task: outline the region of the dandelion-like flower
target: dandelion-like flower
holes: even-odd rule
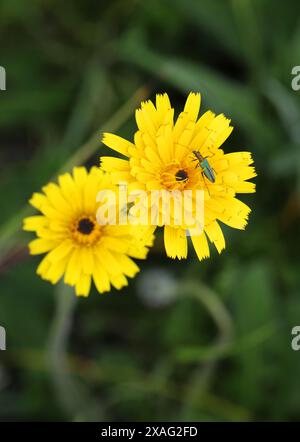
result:
[[[152,245],[153,237],[152,231],[148,229],[129,226],[107,225],[98,225],[96,218],[97,205],[96,196],[102,188],[107,189],[111,185],[104,173],[94,166],[89,173],[84,167],[73,168],[72,176],[69,172],[58,177],[58,184],[51,183],[42,188],[43,193],[34,193],[30,201],[31,205],[40,211],[41,215],[27,217],[24,221],[24,230],[36,232],[37,238],[30,242],[29,247],[31,255],[47,253],[37,268],[37,274],[55,285],[64,274],[64,282],[69,285],[74,286],[77,295],[88,296],[93,278],[97,290],[101,293],[109,291],[112,286],[119,289],[127,284],[127,277],[133,278],[140,269],[131,258],[146,259],[148,247]]]
[[[202,260],[210,255],[208,240],[214,244],[219,253],[225,248],[225,239],[219,223],[223,223],[233,228],[244,229],[251,209],[235,197],[239,193],[255,193],[255,184],[247,180],[256,176],[251,153],[247,152],[225,153],[220,147],[233,130],[229,120],[222,114],[216,115],[209,110],[198,119],[201,98],[199,93],[190,93],[183,110],[174,123],[174,111],[166,94],[156,96],[156,106],[150,101],[143,102],[136,112],[137,131],[133,143],[113,134],[105,133],[102,142],[126,158],[102,157],[102,169],[110,173],[112,181],[116,183],[127,181],[131,189],[141,189],[149,194],[154,190],[162,190],[182,192],[186,190],[202,190],[204,196],[202,233],[190,234],[193,245],[199,259]],[[176,225],[172,222],[164,225],[164,240],[167,256],[180,259],[187,257],[187,225]],[[176,218],[176,213],[171,213],[171,219]],[[171,211],[176,211],[173,204]]]

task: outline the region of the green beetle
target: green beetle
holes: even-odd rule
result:
[[[198,163],[197,167],[199,166],[202,170],[202,175],[204,175],[211,183],[215,183],[216,177],[215,171],[214,170],[210,165],[207,159],[202,156],[199,151],[194,150],[193,153],[195,156],[196,157],[194,161],[198,161]]]

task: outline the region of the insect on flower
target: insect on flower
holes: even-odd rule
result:
[[[108,174],[115,185],[126,180],[132,188],[142,190],[147,194],[146,201],[151,197],[152,191],[175,193],[184,199],[186,192],[204,191],[203,211],[204,217],[204,229],[202,233],[191,233],[194,227],[187,223],[175,223],[179,212],[174,203],[167,211],[171,222],[166,222],[160,217],[156,223],[157,227],[164,226],[164,242],[167,256],[180,259],[187,258],[188,250],[187,232],[190,236],[199,261],[210,256],[209,242],[213,243],[220,254],[225,247],[225,238],[222,231],[222,223],[241,231],[246,227],[251,209],[239,199],[238,194],[255,193],[255,184],[249,180],[256,176],[251,153],[246,151],[236,152],[225,152],[222,146],[233,130],[230,120],[222,114],[217,115],[211,111],[207,111],[199,117],[201,98],[200,94],[191,92],[188,96],[182,112],[174,120],[174,110],[167,94],[157,94],[155,104],[150,100],[141,103],[141,107],[136,110],[137,129],[131,142],[109,132],[103,135],[103,143],[125,158],[116,158],[111,156],[101,157],[101,168]],[[197,219],[196,208],[189,211],[193,219]]]
[[[201,174],[205,176],[211,183],[215,183],[215,179],[216,175],[214,170],[211,166],[207,158],[204,158],[199,151],[193,150],[193,153],[196,158],[192,161],[198,161],[198,163],[196,167],[200,167],[202,170]]]

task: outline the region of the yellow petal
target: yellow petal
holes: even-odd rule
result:
[[[115,170],[122,171],[129,171],[129,162],[130,161],[119,158],[113,157],[103,156],[100,158],[101,164],[101,166],[105,171],[110,172]]]
[[[85,213],[89,214],[94,215],[97,209],[97,206],[96,197],[99,191],[98,184],[98,179],[97,175],[89,174],[87,178],[86,185],[84,186],[83,193],[83,205]]]
[[[121,275],[113,276],[111,278],[111,283],[115,288],[119,290],[123,287],[128,285],[128,282],[126,278],[123,274],[119,274]]]
[[[134,148],[134,146],[132,143],[121,137],[110,133],[104,133],[103,135],[102,142],[107,146],[119,153],[123,155],[128,157],[128,149],[130,148]]]
[[[219,114],[213,119],[208,128],[208,135],[203,143],[202,148],[202,155],[207,156],[211,153],[215,152],[218,147],[219,147],[221,142],[225,141],[225,139],[231,134],[232,128],[228,125],[230,124],[230,120],[226,118],[223,114]]]
[[[47,255],[49,261],[53,263],[62,259],[66,257],[71,251],[74,247],[74,242],[69,239],[65,239]]]
[[[158,114],[159,120],[162,123],[164,120],[167,113],[171,108],[171,104],[168,96],[165,92],[164,94],[157,94],[156,97],[156,106]]]
[[[200,108],[201,101],[201,97],[200,93],[195,93],[191,92],[188,96],[186,102],[184,109],[184,110],[188,115],[190,120],[194,121],[195,122],[198,116]]]
[[[239,182],[240,181],[248,180],[257,176],[257,174],[254,167],[250,166],[247,166],[238,165],[230,167],[229,171],[235,173]]]
[[[47,225],[48,221],[44,216],[32,216],[24,219],[23,224],[23,229],[27,231],[35,231],[38,229]]]
[[[199,260],[201,261],[202,260],[209,257],[210,255],[210,253],[207,240],[205,233],[201,234],[203,235],[197,236],[193,236],[191,237],[193,245]]]
[[[56,284],[61,278],[63,275],[65,271],[67,262],[67,258],[65,258],[57,262],[50,264],[49,268],[47,270],[44,274],[44,279],[46,279],[52,283],[52,284]]]
[[[102,293],[110,291],[110,284],[109,277],[107,272],[97,258],[96,258],[95,262],[95,266],[93,274],[93,279],[96,287],[99,293]]]
[[[34,207],[39,210],[41,210],[45,204],[48,204],[48,200],[46,196],[40,193],[34,193],[29,201],[30,204]]]
[[[80,260],[80,250],[76,247],[72,252],[67,264],[64,280],[65,283],[71,285],[75,285],[79,279],[80,276],[82,272],[82,264]]]
[[[75,286],[76,295],[78,296],[82,296],[87,297],[89,294],[91,286],[91,275],[83,274],[82,273],[79,279]]]
[[[205,232],[207,235],[209,239],[215,246],[219,254],[224,248],[225,250],[225,239],[222,231],[217,221],[215,221],[204,227],[205,228]]]
[[[67,200],[63,197],[61,190],[59,186],[53,183],[48,184],[42,188],[48,199],[53,207],[57,210],[63,213],[70,212],[71,207]]]
[[[224,155],[224,159],[226,159],[227,160],[229,165],[251,165],[253,162],[252,154],[249,152],[233,152]]]
[[[47,252],[57,246],[57,242],[50,240],[39,238],[37,239],[35,239],[29,243],[29,246],[30,254],[41,254]]]
[[[179,144],[184,146],[189,147],[193,136],[194,135],[195,123],[193,122],[189,122],[181,134],[178,140],[178,142]]]
[[[87,169],[86,171],[85,167],[74,167],[73,169],[73,173],[74,181],[77,186],[78,189],[82,189],[85,186],[88,174],[87,173]]]
[[[81,192],[78,192],[78,189],[72,177],[69,173],[67,173],[62,175],[57,179],[61,188],[61,191],[64,197],[75,210],[79,210],[81,208],[82,202],[82,197]]]
[[[149,121],[149,125],[150,123],[155,129],[156,132],[160,125],[160,122],[158,116],[157,111],[154,105],[151,100],[147,100],[147,101],[141,103],[141,109],[142,109],[145,116]]]
[[[175,143],[177,143],[188,122],[189,122],[189,117],[187,113],[183,112],[181,112],[178,117],[174,126],[173,135],[174,144]]]
[[[62,222],[62,223],[67,222],[71,219],[73,215],[72,211],[69,210],[65,212],[62,212],[53,208],[53,206],[49,204],[44,204],[42,208],[40,209],[44,215],[51,219],[48,221],[52,221],[54,220]]]
[[[145,155],[148,159],[150,163],[158,166],[164,165],[163,164],[161,160],[161,159],[156,150],[152,149],[152,148],[147,146],[145,149]]]
[[[187,242],[186,233],[184,229],[178,228],[174,228],[170,226],[166,225],[164,229],[164,241],[166,252],[168,257],[174,258],[178,257],[178,259],[187,258]]]
[[[129,243],[128,239],[123,238],[109,237],[104,237],[102,241],[102,246],[107,249],[111,250],[112,252],[127,253],[129,247]]]
[[[209,127],[215,117],[214,113],[210,111],[208,111],[202,115],[195,125],[194,136],[193,140],[191,142],[190,146],[190,150],[199,150],[203,145],[209,134]]]
[[[162,160],[163,164],[165,164],[169,163],[172,159],[172,155],[173,149],[172,150],[173,145],[172,143],[171,134],[169,134],[169,137],[165,136],[160,136],[156,138],[157,142],[158,152]]]
[[[247,224],[248,217],[251,210],[248,206],[241,201],[235,198],[230,198],[226,203],[226,207],[222,213],[218,214],[218,219],[231,227],[243,230]]]
[[[153,122],[148,114],[146,109],[137,109],[135,113],[136,122],[138,127],[140,131],[146,133],[154,140],[156,135],[156,128]]]
[[[107,250],[103,247],[101,247],[101,243],[96,249],[95,247],[95,253],[97,257],[98,260],[103,268],[107,271],[109,275],[116,275],[122,273],[122,269],[120,265],[114,256],[114,254],[108,250]]]
[[[51,263],[48,259],[47,256],[49,255],[46,255],[39,264],[37,268],[37,269],[36,273],[40,276],[45,279],[45,275],[46,275],[48,270],[51,265]]]
[[[133,180],[133,177],[129,171],[117,171],[115,172],[111,172],[111,178],[113,182],[117,184],[129,182]]]
[[[86,274],[92,274],[94,270],[94,252],[92,247],[83,247],[81,250],[81,257],[83,272]]]
[[[255,183],[249,182],[245,181],[247,182],[241,182],[236,184],[234,187],[235,192],[240,193],[255,193],[256,189],[256,187]]]
[[[125,275],[132,278],[139,272],[139,268],[134,261],[127,256],[123,254],[118,254],[117,259],[119,262]]]

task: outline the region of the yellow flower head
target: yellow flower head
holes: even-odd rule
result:
[[[150,101],[143,102],[136,112],[137,131],[133,143],[113,134],[105,133],[103,137],[103,143],[128,159],[102,157],[102,169],[109,172],[114,183],[127,181],[131,189],[141,189],[149,194],[154,190],[163,190],[180,192],[202,190],[204,196],[202,233],[190,234],[193,245],[200,260],[210,256],[208,239],[214,244],[219,253],[225,248],[225,242],[219,221],[235,228],[244,230],[251,209],[235,197],[237,193],[255,193],[255,184],[246,181],[256,176],[250,152],[237,152],[225,154],[220,147],[230,134],[233,128],[224,114],[216,115],[209,110],[198,119],[200,107],[200,93],[190,93],[183,110],[174,123],[174,110],[171,105],[167,94],[156,95],[156,106]],[[187,224],[177,225],[173,222],[164,225],[164,239],[167,255],[173,258],[178,257],[179,259],[187,257]],[[173,204],[171,219],[176,217],[176,210]]]
[[[39,265],[37,271],[42,278],[56,284],[64,274],[64,282],[69,285],[74,286],[77,295],[87,296],[90,290],[92,277],[98,291],[102,293],[110,290],[111,285],[119,289],[127,284],[127,277],[133,277],[140,270],[131,258],[145,259],[148,251],[148,246],[152,245],[153,233],[148,229],[138,227],[134,229],[130,226],[106,225],[98,225],[96,218],[97,205],[96,197],[100,189],[109,189],[111,184],[101,171],[95,167],[88,173],[84,167],[73,168],[73,174],[65,173],[58,178],[58,184],[51,183],[42,188],[43,193],[34,193],[30,201],[31,205],[40,211],[41,215],[28,217],[24,221],[24,230],[34,231],[38,237],[29,244],[30,254],[37,254],[47,253]]]

